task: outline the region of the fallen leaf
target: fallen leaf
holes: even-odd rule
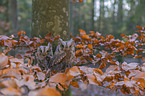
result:
[[[40,90],[41,91],[37,93],[37,96],[61,96],[61,94],[59,93],[60,92],[53,88],[44,88]]]
[[[79,85],[77,81],[71,81],[70,84],[74,87],[79,88]]]
[[[50,80],[48,81],[55,83],[64,83],[67,79],[67,75],[63,73],[58,73],[54,75],[50,78]]]
[[[0,53],[0,70],[4,68],[8,63],[8,58],[9,57],[5,56],[6,55],[2,53],[1,55]]]

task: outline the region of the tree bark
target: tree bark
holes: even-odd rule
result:
[[[17,0],[9,0],[10,6],[10,14],[11,12],[10,17],[12,25],[12,32],[10,33],[14,33],[12,34],[17,35],[18,21],[18,11],[17,4]]]
[[[94,9],[95,0],[92,0],[92,7],[91,12],[92,10],[91,15],[91,30],[94,31],[94,14],[95,12],[94,11],[95,7]]]
[[[102,32],[102,35],[104,33],[101,31],[103,31],[103,26],[104,28],[103,24],[104,26],[103,22],[104,24],[104,17],[105,13],[104,6],[104,0],[100,0],[100,6],[99,13],[100,11],[99,18],[99,32]]]
[[[70,29],[69,24],[69,20],[70,22],[69,18],[70,14],[69,16],[69,0],[33,0],[32,3],[32,32],[31,36],[33,36],[31,37],[41,35],[42,37],[48,33],[52,31],[54,36],[61,35],[61,38],[64,40],[68,40],[69,36]]]
[[[68,0],[32,0],[32,30],[31,37],[42,35],[40,36],[44,37],[47,33],[52,32],[53,34],[53,36],[56,36],[60,35],[63,40],[67,40],[69,39],[70,27],[70,1]],[[69,96],[69,94],[70,88],[61,95],[65,96]],[[54,49],[55,49],[57,45],[55,44],[57,43],[52,44],[54,45]]]

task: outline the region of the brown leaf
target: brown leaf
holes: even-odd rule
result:
[[[3,77],[5,76],[9,76],[12,77],[10,76],[14,77],[13,76],[18,79],[21,79],[21,75],[19,71],[20,70],[14,69],[5,69],[2,71],[2,75]]]
[[[80,34],[81,35],[86,35],[86,32],[84,30],[80,29],[79,28]]]
[[[98,69],[94,69],[94,71],[99,73],[99,74],[103,75],[103,74],[102,70]]]
[[[121,65],[123,70],[127,71],[132,69],[136,69],[139,64],[137,63],[130,63],[128,64],[125,62]]]
[[[105,68],[107,64],[107,60],[106,59],[102,59],[101,62],[100,66],[98,67],[101,69]]]
[[[101,58],[103,56],[98,53],[96,56],[96,57]]]
[[[18,35],[19,38],[22,34],[27,34],[23,31],[20,31],[17,33]]]
[[[93,45],[92,44],[88,44],[87,46],[89,49],[93,49]]]
[[[2,53],[1,55],[0,53],[0,70],[4,68],[8,63],[8,58],[9,57],[5,56],[6,55]]]
[[[89,35],[82,35],[82,38],[85,39],[89,40],[90,39]]]
[[[19,80],[16,79],[17,85],[20,87],[24,85],[25,85],[30,89],[32,90],[36,88],[36,82],[34,82],[34,78],[35,79],[33,75],[23,75],[23,79]]]
[[[145,56],[143,57],[142,58],[142,59],[145,64]]]
[[[13,45],[15,45],[19,42],[15,40],[11,40],[12,44]]]
[[[21,54],[17,54],[16,53],[15,58],[22,59],[22,55]]]
[[[74,87],[79,88],[79,85],[77,81],[71,81],[70,84]]]
[[[55,74],[55,75],[51,77],[49,81],[55,83],[64,83],[67,79],[67,75],[63,73],[59,73]]]
[[[20,96],[21,94],[18,89],[16,89],[12,87],[7,87],[9,88],[5,88],[0,90],[2,94],[10,96],[14,96],[15,95]]]
[[[83,45],[80,44],[75,47],[78,48],[83,49],[84,48]]]
[[[145,29],[143,28],[145,27],[137,26],[135,27],[141,30]]]
[[[97,81],[96,77],[92,74],[86,74],[89,81],[89,84],[92,84],[101,86],[102,85],[100,81]]]
[[[83,3],[83,0],[79,0],[80,3]]]
[[[3,85],[1,86],[0,87],[2,88],[11,87],[17,89],[17,87],[18,87],[14,78],[6,80],[4,80],[4,81],[0,83],[0,85]]]
[[[55,35],[54,40],[58,40],[60,37],[60,35],[57,36],[56,37]]]
[[[61,94],[59,93],[60,92],[53,88],[45,88],[41,89],[41,91],[36,95],[39,96],[61,96]]]
[[[75,53],[76,58],[77,56],[81,56],[82,54],[82,50],[77,50]]]
[[[38,72],[37,74],[38,80],[42,80],[42,82],[45,78],[45,74],[42,72]]]
[[[71,67],[67,74],[68,76],[72,75],[70,76],[77,76],[81,74],[79,68],[77,66],[73,66],[72,69]]]

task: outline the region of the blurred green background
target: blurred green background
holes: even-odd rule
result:
[[[82,29],[89,33],[89,31],[96,31],[100,32],[104,37],[108,34],[116,35],[114,36],[117,38],[121,38],[120,34],[123,33],[128,34],[126,35],[132,34],[137,30],[135,25],[144,26],[145,24],[145,11],[144,13],[145,7],[145,0],[84,0],[84,2],[82,3],[72,3],[70,0],[70,32],[75,36],[79,33],[78,29]],[[15,34],[18,32],[16,31],[24,30],[29,37],[31,37],[31,30],[32,10],[32,0],[0,0],[0,35],[8,35]]]

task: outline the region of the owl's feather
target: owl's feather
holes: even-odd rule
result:
[[[37,59],[39,67],[43,70],[47,70],[48,68],[48,64],[50,63],[48,63],[51,59],[53,56],[52,46],[49,42],[47,46],[39,46],[37,50]]]
[[[74,41],[72,39],[68,41],[64,41],[61,39],[59,39],[59,43],[56,49],[55,53],[53,57],[50,61],[49,64],[50,64],[49,68],[54,71],[61,71],[61,72],[65,70],[66,68],[71,67],[71,66],[73,62],[74,53],[75,49],[74,51],[75,48],[74,45]]]

